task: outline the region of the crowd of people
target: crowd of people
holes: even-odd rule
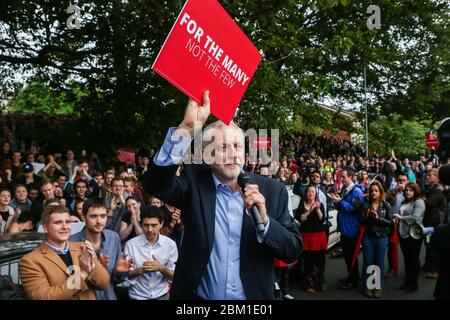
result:
[[[3,121],[0,158],[0,235],[39,230],[44,231],[48,237],[40,247],[60,268],[51,267],[48,271],[53,275],[53,279],[36,282],[37,265],[44,264],[38,256],[28,256],[20,262],[20,274],[25,291],[29,299],[118,299],[116,283],[129,282],[128,299],[167,299],[184,234],[183,211],[156,197],[143,187],[143,179],[149,168],[154,150],[139,156],[134,166],[104,167],[95,152],[76,155],[73,150],[57,153],[47,153],[31,142],[21,141],[19,125],[16,121]],[[293,215],[303,239],[303,252],[297,262],[301,267],[305,290],[310,293],[327,290],[325,257],[329,227],[328,213],[332,206],[338,209],[338,222],[344,258],[348,273],[339,285],[341,289],[357,288],[362,278],[365,296],[378,298],[382,296],[382,287],[373,289],[365,284],[370,274],[367,267],[377,265],[384,280],[384,257],[389,256],[389,272],[396,272],[394,252],[399,244],[404,256],[405,268],[405,282],[400,288],[408,292],[418,291],[419,261],[422,239],[412,239],[409,230],[414,223],[435,228],[448,222],[449,209],[446,199],[448,191],[439,183],[436,158],[421,156],[414,159],[398,159],[393,152],[389,158],[377,156],[364,157],[362,148],[345,140],[301,134],[281,140],[280,146],[283,154],[290,154],[277,161],[266,163],[259,159],[253,164],[247,156],[244,166],[245,170],[293,186],[294,193],[301,197],[300,205],[294,210]],[[79,261],[79,271],[70,277],[82,276],[82,284],[72,288],[51,286],[65,276],[65,269],[73,264],[75,260]],[[280,260],[276,268],[283,299],[294,299],[288,292],[287,264]],[[436,279],[439,271],[430,243],[425,240],[427,277]],[[357,253],[361,244],[363,253],[363,273],[359,272]],[[81,224],[82,228],[77,234],[72,232],[73,223]],[[182,169],[177,172],[178,176],[185,174]]]

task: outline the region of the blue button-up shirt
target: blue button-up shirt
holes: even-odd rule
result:
[[[204,299],[225,300],[242,300],[246,299],[245,293],[240,276],[240,244],[244,210],[244,203],[242,197],[239,192],[232,192],[229,186],[222,183],[213,175],[214,182],[216,189],[216,205],[214,243],[206,272],[197,291],[199,296]]]
[[[121,249],[121,244],[120,239],[117,233],[113,231],[104,229],[102,232],[101,239],[100,254],[109,256],[107,270],[111,277],[111,280],[107,289],[104,291],[95,290],[97,300],[117,300],[117,298],[114,289],[114,283],[113,278],[115,266],[122,254]],[[86,239],[86,227],[79,232],[75,234],[70,237],[70,242],[84,242]]]
[[[56,254],[61,255],[66,255],[69,250],[68,242],[65,243],[64,249],[61,249],[58,247],[51,245],[49,242],[45,241],[45,242]]]

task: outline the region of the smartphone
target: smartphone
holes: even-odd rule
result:
[[[129,176],[131,176],[132,172],[132,168],[127,168],[128,177]]]

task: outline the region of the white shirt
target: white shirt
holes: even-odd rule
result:
[[[153,245],[147,240],[144,233],[126,242],[124,251],[129,257],[133,259],[133,265],[131,269],[140,268],[145,261],[152,261],[154,256],[160,263],[164,265],[170,270],[174,270],[176,262],[178,258],[178,252],[176,244],[172,239],[160,234],[157,242]],[[165,295],[168,291],[168,279],[160,272],[145,272],[144,274],[134,277],[130,277],[128,280],[130,284],[129,297],[133,299],[142,300],[155,299]]]

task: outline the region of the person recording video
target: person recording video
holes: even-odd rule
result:
[[[203,94],[203,106],[190,99],[186,108],[184,118],[178,128],[169,129],[165,142],[153,159],[149,171],[143,176],[143,184],[147,192],[182,210],[184,216],[185,230],[173,281],[171,299],[232,299],[236,300],[249,299],[274,299],[274,288],[273,259],[278,258],[288,263],[296,261],[301,249],[301,239],[293,219],[288,210],[288,193],[283,185],[271,179],[248,173],[252,181],[242,191],[238,181],[244,162],[244,137],[241,129],[233,123],[227,126],[220,121],[214,122],[203,131],[203,160],[205,164],[185,164],[182,176],[176,176],[176,171],[194,136],[204,125],[210,115],[210,104],[209,91]],[[254,208],[259,212],[262,226],[256,221],[262,229],[255,231]],[[246,214],[245,208],[251,211],[253,215]],[[209,144],[208,137],[215,140]],[[196,120],[201,125],[194,127]]]

